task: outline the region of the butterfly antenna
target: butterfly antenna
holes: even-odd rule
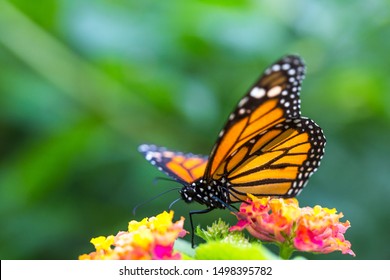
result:
[[[162,177],[155,177],[153,181],[153,182],[155,185],[158,181],[163,180],[161,181],[166,181],[178,183],[181,183],[176,180],[170,178]]]
[[[139,207],[144,205],[168,193],[176,190],[180,190],[181,188],[182,187],[178,187],[176,188],[170,189],[158,194],[158,195],[155,196],[139,204],[134,207],[132,213],[133,211],[133,215],[137,214],[136,213],[136,211]]]
[[[172,206],[180,200],[183,198],[180,197],[176,199],[171,203],[170,204],[168,208],[170,211],[172,207]]]

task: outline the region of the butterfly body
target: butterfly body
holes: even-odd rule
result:
[[[205,205],[209,208],[224,208],[231,203],[229,196],[228,186],[231,184],[224,179],[217,181],[207,181],[203,179],[200,179],[194,182],[189,185],[185,185],[179,192],[181,195],[183,200],[188,203],[195,202]]]
[[[300,193],[309,178],[317,169],[323,156],[326,140],[320,127],[311,119],[301,116],[300,107],[300,96],[301,83],[305,74],[305,65],[299,56],[289,55],[279,60],[266,69],[262,75],[238,103],[220,132],[216,142],[209,156],[196,155],[170,151],[165,148],[146,144],[140,145],[139,150],[149,162],[183,185],[180,193],[183,200],[188,203],[196,202],[208,208],[190,214],[209,212],[213,209],[230,207],[232,203],[245,201],[248,193],[255,196],[294,197]]]

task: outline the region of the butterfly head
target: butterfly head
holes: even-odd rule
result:
[[[194,201],[194,198],[198,197],[195,195],[197,194],[196,192],[194,183],[190,185],[186,185],[178,192],[181,194],[182,198],[186,203],[190,203]]]

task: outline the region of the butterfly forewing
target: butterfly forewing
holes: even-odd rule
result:
[[[156,166],[159,170],[164,172],[169,176],[184,184],[185,183],[191,183],[202,177],[203,177],[207,163],[207,157],[200,155],[195,155],[190,153],[186,154],[180,152],[176,152],[170,151],[163,147],[158,147],[154,145],[143,144],[139,148],[139,150],[151,164]]]
[[[239,102],[235,109],[230,115],[223,129],[220,133],[217,141],[211,153],[209,163],[206,168],[205,178],[219,179],[222,175],[221,171],[224,167],[226,158],[254,137],[288,118],[296,118],[300,116],[300,101],[299,97],[301,82],[304,77],[305,68],[301,59],[297,56],[286,56],[269,67],[243,98]]]

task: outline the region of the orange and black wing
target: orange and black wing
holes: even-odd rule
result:
[[[262,132],[240,147],[233,153],[228,156],[223,165],[224,169],[225,177],[230,184],[229,191],[231,202],[245,200],[247,192],[257,196],[295,197],[305,185],[309,177],[317,170],[324,152],[325,140],[321,128],[308,118],[300,117],[293,119],[287,119]]]
[[[179,182],[183,184],[187,183],[191,183],[202,177],[203,177],[206,166],[208,160],[206,156],[190,154],[191,153],[185,154],[180,152],[176,152],[170,151],[163,147],[158,147],[154,145],[142,144],[138,149],[152,165],[154,165],[161,171],[162,171]]]
[[[239,102],[236,108],[230,115],[228,121],[221,132],[209,158],[205,178],[210,180],[227,180],[231,202],[244,200],[248,192],[256,196],[268,196],[291,197],[296,196],[319,165],[324,152],[325,138],[320,127],[308,118],[301,117],[300,110],[300,89],[305,70],[302,60],[296,56],[287,56],[270,66],[244,97]]]
[[[217,180],[224,175],[224,165],[228,157],[239,148],[256,136],[287,119],[296,118],[300,117],[300,98],[299,98],[301,83],[304,77],[305,67],[300,57],[290,55],[279,60],[269,67],[248,92],[238,103],[235,109],[230,115],[227,122],[221,131],[210,155],[208,164],[206,168],[206,178]]]

